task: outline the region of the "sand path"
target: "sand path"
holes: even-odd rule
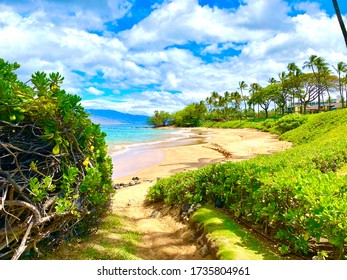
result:
[[[168,147],[159,147],[161,153],[165,153],[164,159],[160,162],[126,176],[116,179],[114,183],[127,183],[135,176],[141,179],[142,183],[137,185],[119,189],[114,197],[114,211],[120,216],[131,220],[135,228],[143,234],[137,256],[143,259],[162,260],[187,259],[194,260],[211,259],[211,256],[201,252],[195,243],[196,238],[193,232],[188,230],[186,226],[170,215],[164,215],[152,207],[145,204],[145,198],[149,188],[159,177],[166,177],[178,172],[195,169],[214,162],[237,161],[248,159],[260,154],[269,154],[289,148],[291,143],[279,141],[276,136],[255,130],[245,129],[226,130],[220,129],[196,129],[193,137],[196,141],[188,144]],[[124,156],[122,163],[130,166],[135,159],[124,160]],[[225,151],[232,157],[227,159],[225,155]]]
[[[144,183],[139,185],[120,189],[115,196],[114,201],[114,210],[119,216],[124,217],[131,222],[134,227],[143,234],[140,245],[138,245],[137,257],[147,260],[195,260],[210,259],[210,256],[202,256],[199,250],[194,243],[194,237],[190,231],[182,224],[169,215],[163,215],[154,208],[144,205],[145,197],[151,183]]]

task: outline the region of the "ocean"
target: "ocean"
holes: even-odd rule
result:
[[[188,138],[191,133],[185,129],[168,128],[162,129],[158,129],[150,127],[150,126],[134,124],[101,124],[101,130],[107,134],[106,141],[112,154],[118,151],[135,147],[142,146],[146,146],[158,143],[164,142],[168,142],[186,138]]]
[[[144,125],[126,124],[101,124],[101,130],[107,134],[106,139],[109,151],[114,167],[113,179],[132,174],[147,167],[158,163],[164,159],[164,153],[157,147],[162,147],[176,145],[181,142],[180,140],[188,139],[191,135],[190,131],[186,129],[177,129],[173,128],[157,129]]]

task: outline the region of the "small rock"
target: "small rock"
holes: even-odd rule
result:
[[[217,199],[216,199],[214,203],[216,207],[221,208],[223,207],[223,202],[221,200]]]
[[[197,242],[199,245],[203,245],[204,243],[203,239],[204,237],[202,234],[201,236],[197,238]]]
[[[127,205],[127,206],[131,206],[133,204],[134,200],[130,199],[129,198]]]
[[[183,211],[184,212],[188,212],[190,210],[191,206],[191,204],[185,203],[183,206],[182,212]]]
[[[133,177],[132,180],[135,181],[139,181],[141,179],[138,177]]]
[[[206,257],[209,253],[208,246],[205,244],[200,250],[200,252],[202,256],[202,257]]]
[[[150,218],[157,218],[158,217],[160,213],[157,211],[153,211],[150,216],[152,217]]]

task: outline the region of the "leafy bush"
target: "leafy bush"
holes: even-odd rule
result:
[[[36,244],[42,240],[47,240],[50,244],[54,244],[67,237],[86,233],[96,228],[100,219],[108,209],[112,188],[111,176],[112,172],[112,163],[107,154],[107,147],[105,141],[105,134],[101,132],[100,127],[91,122],[80,103],[80,97],[68,94],[60,88],[63,78],[57,73],[48,74],[37,71],[31,78],[32,87],[19,81],[14,71],[20,67],[17,63],[11,64],[0,59],[0,191],[1,195],[0,246],[0,258],[19,258],[21,254],[32,248],[37,249]]]
[[[275,122],[272,126],[269,130],[272,133],[281,135],[282,134],[286,132],[294,129],[300,126],[307,121],[307,117],[304,115],[294,114],[290,114],[281,118]]]

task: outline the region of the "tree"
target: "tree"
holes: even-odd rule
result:
[[[259,116],[259,103],[256,101],[260,100],[257,98],[257,94],[259,90],[262,87],[257,83],[252,83],[250,86],[249,93],[250,91],[251,95],[249,102],[253,105],[253,111],[255,112],[254,106],[257,105],[258,105],[258,118]]]
[[[205,118],[207,111],[207,109],[204,103],[202,101],[198,103],[193,103],[188,105],[182,110],[178,111],[173,114],[173,121],[176,126],[183,127],[194,127],[201,126],[202,122],[206,119]]]
[[[275,102],[281,110],[281,115],[284,116],[285,109],[287,106],[287,99],[289,95],[288,85],[287,78],[288,78],[285,72],[283,70],[282,72],[278,74],[279,80],[280,78],[280,83],[281,89],[280,93],[274,96],[274,100]]]
[[[237,91],[233,91],[230,96],[232,101],[233,107],[233,111],[241,120],[242,116],[240,109],[240,105],[242,100],[240,93]]]
[[[243,95],[243,90],[245,90],[249,87],[248,86],[245,82],[246,81],[240,81],[239,83],[239,87],[241,95],[241,97],[244,102],[244,107],[245,111],[247,109],[246,107],[246,103],[248,98],[245,98],[247,97]]]
[[[346,73],[347,71],[347,64],[341,61],[342,62],[338,62],[337,67],[333,66],[338,75],[338,86],[341,99],[342,104],[342,108],[346,107],[344,105],[343,87],[343,83],[341,75],[342,73]]]
[[[231,94],[227,91],[223,94],[225,95],[220,98],[221,103],[220,104],[223,109],[222,108],[223,114],[225,119],[229,119],[230,117],[230,110],[229,105],[232,101],[232,99]]]
[[[271,85],[276,85],[276,87],[273,87],[273,94],[272,99],[274,102],[279,108],[281,112],[281,116],[284,116],[285,110],[287,106],[287,100],[289,93],[288,94],[287,81],[287,76],[285,72],[284,71],[278,74],[280,80],[279,84],[278,82],[274,83],[274,80],[270,80],[272,81]]]
[[[306,73],[302,75],[302,82],[304,89],[299,95],[298,93],[298,97],[300,101],[303,106],[303,113],[306,114],[308,104],[313,101],[316,100],[319,94],[319,90],[317,85],[316,83],[316,79],[313,73]]]
[[[344,38],[346,46],[347,48],[347,31],[343,20],[342,17],[337,0],[332,0],[336,15]]]
[[[328,65],[322,57],[319,57],[315,55],[310,55],[309,60],[305,62],[303,68],[310,68],[312,71],[316,79],[318,87],[318,112],[322,111],[321,110],[321,99],[323,92],[321,76],[322,72],[324,72]]]
[[[265,112],[265,117],[268,118],[268,110],[272,101],[274,96],[278,94],[280,90],[279,86],[276,84],[269,84],[269,85],[263,88],[259,88],[256,92],[253,97],[254,98],[256,103],[260,105],[260,106]]]
[[[154,112],[154,116],[148,118],[147,123],[156,127],[161,127],[166,126],[171,124],[170,120],[171,120],[172,117],[170,113],[163,111],[157,111],[157,110]]]

